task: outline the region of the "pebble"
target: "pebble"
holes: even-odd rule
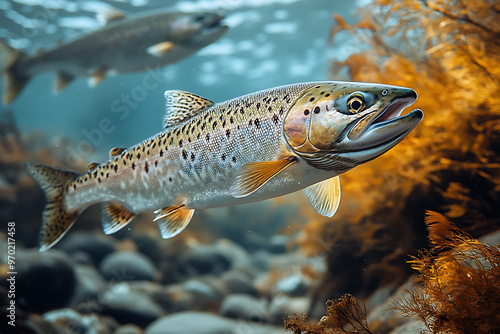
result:
[[[43,313],[50,310],[67,306],[72,298],[76,287],[76,277],[71,258],[65,253],[59,250],[53,250],[49,252],[40,253],[36,250],[18,250],[16,256],[16,298],[19,307],[39,313]]]
[[[71,255],[74,253],[81,252],[87,253],[92,259],[95,265],[98,266],[107,255],[115,251],[115,239],[110,236],[96,235],[95,233],[87,232],[71,232],[56,245],[55,248],[64,250]]]
[[[225,317],[239,319],[256,322],[264,322],[267,320],[268,308],[268,303],[265,301],[256,297],[244,294],[233,294],[226,297],[223,301],[220,310],[220,314]]]
[[[276,327],[250,322],[235,320],[222,317],[211,313],[201,312],[185,311],[162,317],[151,324],[145,329],[144,334],[182,334],[186,333],[207,334],[239,334],[243,333],[248,334],[286,334],[283,328]]]
[[[156,275],[156,269],[152,261],[146,256],[140,253],[127,251],[115,252],[110,254],[102,260],[102,262],[99,268],[102,274],[107,280],[120,281],[147,280],[151,281],[155,279]]]
[[[99,300],[100,303],[99,308],[99,314],[110,316],[117,320],[120,324],[126,324],[131,323],[143,328],[145,327],[158,318],[164,315],[165,311],[160,306],[153,302],[149,296],[131,291],[129,286],[125,283],[121,283],[115,285],[108,291],[103,294]]]

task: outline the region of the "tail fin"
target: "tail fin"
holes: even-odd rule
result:
[[[40,244],[39,251],[42,252],[48,250],[58,242],[66,233],[81,213],[77,211],[69,212],[65,210],[64,203],[64,196],[66,185],[80,175],[73,172],[60,170],[45,166],[36,164],[28,163],[26,166],[31,175],[38,183],[45,193],[47,200],[47,204],[43,213],[42,224],[39,239]]]
[[[4,91],[3,103],[8,104],[14,100],[23,88],[30,78],[19,74],[16,70],[16,65],[21,58],[27,57],[24,53],[11,47],[4,41],[0,39],[0,60],[4,74],[4,85],[5,93]]]

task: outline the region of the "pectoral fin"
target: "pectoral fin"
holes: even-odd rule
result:
[[[158,57],[162,57],[163,56],[169,51],[175,47],[174,43],[169,41],[165,41],[151,46],[146,49],[147,53],[154,56]]]
[[[155,211],[157,215],[153,221],[158,221],[158,225],[161,233],[162,238],[166,239],[171,238],[182,232],[186,228],[190,221],[194,213],[194,209],[190,209],[186,208],[184,204],[178,206],[172,207],[168,207]]]
[[[297,162],[297,157],[292,156],[276,161],[268,161],[249,163],[243,166],[236,177],[236,180],[231,188],[231,193],[233,196],[238,198],[247,196],[256,191],[272,178],[275,176],[287,167]]]
[[[339,206],[341,194],[340,187],[340,180],[339,175],[335,177],[331,178],[315,184],[304,189],[303,192],[307,198],[309,203],[316,212],[324,216],[331,217],[335,214]]]
[[[119,231],[127,225],[135,216],[135,214],[131,212],[120,204],[112,203],[105,203],[102,208],[101,218],[102,222],[103,230],[105,234],[112,234]]]

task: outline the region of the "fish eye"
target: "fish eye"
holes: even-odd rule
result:
[[[354,114],[358,113],[364,109],[365,105],[365,100],[363,96],[359,94],[352,94],[354,95],[350,96],[347,102],[348,109],[350,113]]]
[[[202,14],[199,14],[194,17],[194,21],[197,22],[201,22],[205,20],[206,16],[203,12]]]
[[[386,89],[384,89],[381,93],[382,96],[387,96],[388,94],[388,90]]]

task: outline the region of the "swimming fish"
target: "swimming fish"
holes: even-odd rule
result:
[[[5,105],[12,102],[31,78],[39,73],[47,71],[55,71],[57,75],[55,90],[60,91],[78,76],[92,77],[94,85],[100,83],[110,71],[119,73],[144,70],[149,67],[160,66],[176,62],[217,40],[229,29],[220,22],[224,18],[217,14],[206,12],[167,12],[150,15],[141,15],[128,18],[123,14],[115,10],[108,13],[106,25],[100,29],[67,43],[46,51],[42,51],[30,56],[10,47],[6,42],[0,40],[0,60],[3,65],[5,88],[3,100]]]
[[[171,238],[186,228],[195,210],[259,201],[287,194],[302,189],[313,209],[321,215],[332,217],[339,205],[340,187],[338,175],[379,156],[399,143],[423,118],[422,110],[416,109],[403,116],[399,116],[404,108],[416,101],[417,95],[413,89],[381,84],[327,81],[293,84],[261,91],[224,102],[217,103],[188,92],[173,90],[165,91],[166,105],[163,131],[128,149],[116,148],[111,150],[109,160],[101,164],[92,163],[84,174],[80,174],[31,163],[27,164],[27,169],[45,192],[48,202],[43,215],[43,222],[40,234],[40,251],[47,250],[60,240],[84,209],[95,203],[102,203],[102,226],[105,234],[112,234],[123,228],[140,212],[155,211],[162,238]]]

